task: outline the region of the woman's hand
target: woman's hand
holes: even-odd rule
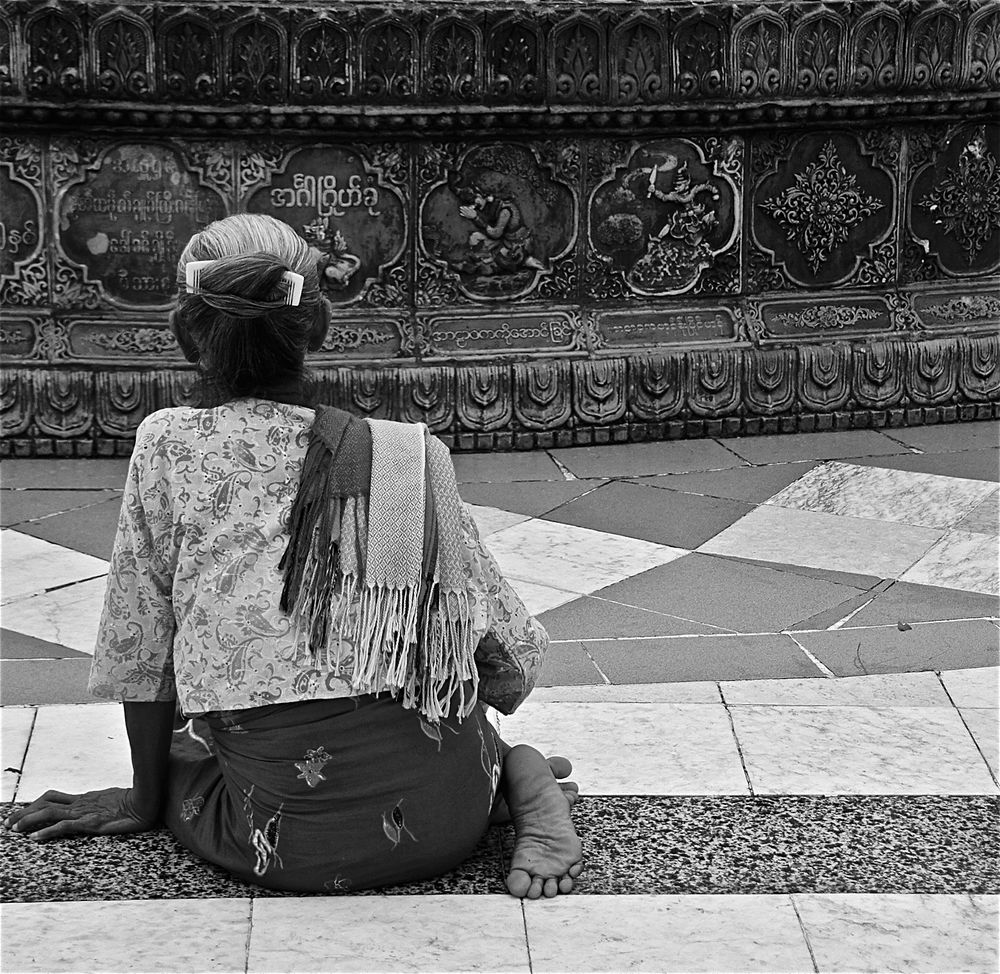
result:
[[[132,789],[109,788],[75,795],[50,790],[24,808],[15,811],[5,820],[5,825],[17,832],[28,834],[32,840],[41,841],[75,835],[110,835],[142,832],[154,829],[157,825],[156,820],[141,816],[134,806]]]

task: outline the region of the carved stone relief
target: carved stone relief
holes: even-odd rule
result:
[[[46,304],[49,296],[48,270],[44,250],[43,212],[42,146],[36,139],[6,136],[0,138],[0,199],[4,200],[0,214],[0,302],[7,306],[37,306]]]

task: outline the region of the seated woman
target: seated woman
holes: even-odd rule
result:
[[[330,407],[311,408],[304,354],[321,346],[330,325],[330,306],[321,296],[311,249],[291,228],[267,216],[239,214],[210,225],[189,242],[178,263],[180,293],[171,324],[180,346],[218,393],[219,406],[160,410],[141,423],[130,465],[89,687],[99,698],[123,700],[133,767],[133,787],[69,795],[51,791],[9,817],[7,825],[40,840],[76,834],[116,834],[149,830],[162,820],[186,847],[242,879],[285,891],[320,892],[377,887],[440,875],[469,856],[491,821],[512,818],[516,837],[507,886],[514,896],[534,898],[569,892],[581,870],[581,847],[568,811],[576,796],[566,759],[547,761],[529,746],[507,747],[485,717],[486,704],[511,713],[531,691],[548,639],[501,574],[458,495],[449,453],[422,425],[360,420]],[[178,708],[188,724],[175,729]]]

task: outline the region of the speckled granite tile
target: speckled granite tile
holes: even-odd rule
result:
[[[998,926],[995,898],[936,895],[854,895],[797,895],[793,898],[819,971],[850,971],[859,974],[939,974],[943,972],[995,972],[998,968]]]
[[[954,528],[937,541],[921,558],[899,577],[904,581],[976,592],[995,597],[1000,595],[1000,574],[997,556],[997,539],[985,534],[961,531]]]
[[[0,595],[5,605],[15,600],[25,600],[30,596],[58,586],[106,575],[108,568],[107,562],[90,555],[74,551],[16,530],[5,529],[0,534],[0,548],[2,552],[2,571],[0,575]],[[4,623],[9,628],[20,628],[12,623],[11,610],[4,608]]]
[[[530,967],[520,902],[507,895],[466,898],[451,896],[387,897],[376,904],[344,898],[323,902],[308,898],[256,901],[246,971],[351,972],[366,974],[375,971],[410,972],[529,972]]]
[[[780,896],[744,897],[711,895],[694,897],[640,894],[626,898],[606,897],[559,897],[549,902],[525,902],[525,920],[533,972],[654,972],[658,974],[734,971],[796,974],[812,969],[809,952],[790,900]]]
[[[992,772],[994,778],[1000,778],[1000,716],[996,709],[990,709],[962,708],[960,713],[983,757]]]
[[[581,894],[685,893],[771,894],[801,892],[903,892],[1000,893],[1000,834],[996,827],[1000,799],[984,796],[740,796],[599,797],[584,795],[573,808],[573,819],[584,846],[586,866],[575,891]],[[503,829],[504,848],[508,855],[513,847],[513,830]]]
[[[755,794],[920,794],[996,795],[998,788],[955,708],[903,707],[789,706],[736,705],[729,707],[744,762]]]
[[[3,970],[10,972],[119,972],[229,972],[244,971],[250,924],[251,903],[247,898],[215,901],[126,902],[6,904],[3,909]]]
[[[165,829],[129,836],[84,837],[40,844],[4,829],[0,829],[0,899],[6,902],[34,902],[68,900],[81,900],[239,897],[243,896],[270,897],[302,896],[245,884],[188,851]],[[491,829],[482,839],[470,859],[437,879],[385,888],[378,891],[352,891],[349,895],[402,895],[437,893],[460,894],[502,894],[505,890],[499,857],[501,836],[498,829]],[[0,805],[0,817],[5,817],[14,805]]]
[[[954,704],[960,708],[997,708],[1000,704],[1000,670],[994,666],[978,668],[949,670],[941,672],[940,677]]]
[[[910,524],[919,526],[947,528],[959,521],[996,492],[996,487],[983,481],[831,462],[815,468],[768,500],[768,505],[850,517]]]
[[[0,761],[3,767],[2,786],[0,793],[0,801],[11,802],[15,796],[35,717],[35,707],[4,707],[0,716],[0,730],[2,730]]]

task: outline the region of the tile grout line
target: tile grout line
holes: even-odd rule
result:
[[[881,579],[870,591],[878,589],[886,581],[890,581],[890,584],[884,588],[876,591],[862,604],[829,627],[827,631],[838,631],[843,628],[845,624],[866,608],[880,596],[891,589],[896,582],[894,579]]]
[[[986,757],[979,743],[968,724],[962,711],[955,702],[943,679],[941,671],[934,671],[945,693],[952,705],[955,709],[961,721],[984,763],[991,778],[998,787],[1000,787],[1000,781]]]
[[[798,910],[798,906],[795,900],[794,894],[787,894],[797,920],[813,966],[814,974],[819,974],[820,971],[807,929]]]
[[[528,968],[529,974],[533,974],[533,967],[529,937],[526,912],[523,898],[519,903],[522,916],[522,920],[525,938],[525,946],[528,964]]]
[[[249,968],[252,935],[253,931],[253,921],[255,897],[251,896],[249,900],[249,909],[247,921],[247,930],[245,952],[244,974],[248,974]]]
[[[747,784],[750,796],[754,796],[755,794],[751,778],[747,766],[743,750],[738,737],[733,716],[729,705],[725,698],[720,681],[717,685],[721,701],[727,716],[741,765]]]
[[[591,654],[587,650],[581,641],[581,649],[594,666],[597,671],[604,681],[604,685],[612,685],[612,682]]]
[[[831,670],[788,631],[785,635],[801,650],[814,666],[816,666],[825,677],[829,679],[837,679],[836,674]]]
[[[545,455],[557,466],[565,481],[575,481],[580,479],[568,469],[564,463],[554,456],[551,450],[544,450]]]

